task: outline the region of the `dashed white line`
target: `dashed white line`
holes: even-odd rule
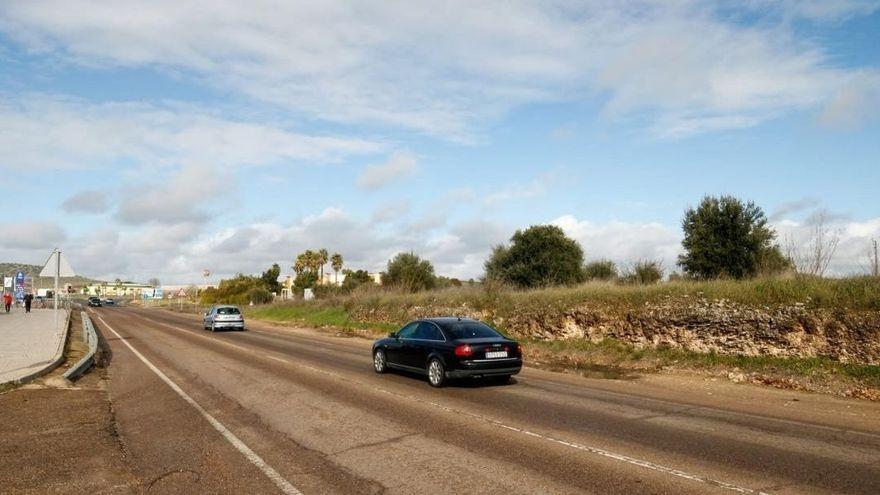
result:
[[[458,415],[464,415],[501,428],[577,450],[586,452],[684,479],[709,485],[737,493],[756,495],[771,495],[765,492],[691,473],[667,466],[602,449],[560,439],[515,426],[509,425],[499,420],[467,411],[453,408],[445,405],[392,391],[326,370],[301,363],[292,361],[267,353],[246,348],[220,339],[214,338],[171,325],[151,320],[138,315],[141,318],[156,324],[218,343],[252,354],[256,355],[292,366],[310,370],[310,371],[357,384],[381,393],[430,406]]]
[[[286,495],[302,495],[300,491],[295,487],[273,468],[267,464],[264,460],[226,427],[209,413],[166,375],[154,365],[108,324],[103,318],[99,316],[100,321],[151,370],[182,398],[195,409],[231,444],[253,464],[258,468]]]

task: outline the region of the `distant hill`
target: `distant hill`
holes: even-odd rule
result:
[[[0,275],[10,276],[14,276],[18,270],[24,271],[27,276],[38,278],[39,274],[42,270],[42,266],[18,263],[5,263],[0,263]],[[80,286],[95,283],[100,283],[101,281],[82,276],[74,277],[61,277],[61,284],[71,284],[75,286]],[[37,285],[41,285],[45,287],[53,280],[52,277],[45,277],[37,281]]]

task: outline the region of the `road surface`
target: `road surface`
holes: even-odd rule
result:
[[[372,370],[368,341],[307,330],[290,329],[251,322],[249,331],[213,333],[202,329],[198,317],[162,311],[119,307],[95,309],[93,319],[110,345],[109,393],[117,431],[133,475],[152,493],[202,492],[219,493],[622,493],[720,493],[880,493],[880,407],[872,403],[696,379],[650,378],[634,381],[596,380],[526,368],[511,385],[466,384],[433,390],[422,378],[401,374],[376,375]]]

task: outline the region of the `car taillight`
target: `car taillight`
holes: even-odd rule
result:
[[[473,350],[470,345],[460,345],[455,348],[454,353],[457,357],[467,357],[473,355]]]
[[[519,344],[517,344],[516,347],[516,353],[521,355],[522,353],[522,346]]]

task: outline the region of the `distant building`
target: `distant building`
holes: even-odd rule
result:
[[[120,282],[122,283],[106,282],[108,283],[91,284],[81,289],[83,295],[104,297],[108,296],[119,297],[131,297],[140,298],[146,292],[152,295],[154,288],[152,285],[144,284],[133,282]]]
[[[319,285],[332,286],[342,286],[346,277],[345,273],[339,272],[338,274],[334,272],[325,272],[322,279],[319,280]],[[281,283],[282,288],[280,295],[281,299],[291,299],[295,293],[294,286],[295,277],[291,275],[287,275]],[[376,285],[381,285],[381,273],[369,273],[369,275]]]

